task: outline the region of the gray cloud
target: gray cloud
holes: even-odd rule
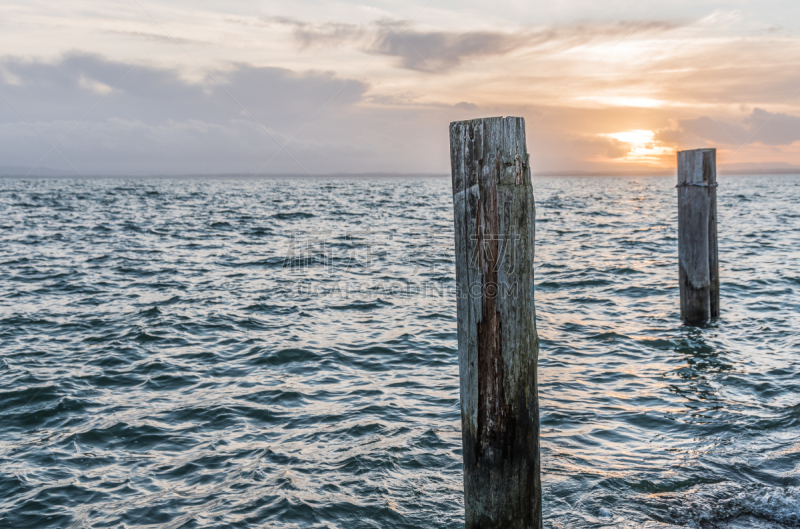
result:
[[[679,120],[677,129],[662,129],[656,135],[656,139],[670,143],[685,143],[693,141],[704,141],[716,144],[729,145],[740,145],[756,143],[773,146],[788,145],[800,140],[800,117],[779,113],[771,113],[757,107],[739,123],[732,123],[722,120],[716,120],[707,116],[693,119]]]
[[[656,132],[654,139],[658,141],[674,144],[689,144],[694,141],[710,142],[717,144],[740,144],[746,141],[748,136],[745,128],[740,125],[734,124],[704,116],[699,118],[680,120],[677,129],[663,129]]]
[[[295,72],[284,69],[233,65],[226,71],[213,73],[219,84],[208,77],[201,82],[188,82],[175,70],[111,61],[94,55],[70,54],[53,63],[17,60],[12,58],[0,59],[0,91],[9,104],[0,99],[0,157],[4,165],[33,166],[50,148],[34,127],[54,145],[76,127],[58,148],[79,170],[130,173],[171,171],[204,172],[254,171],[273,155],[278,154],[270,170],[302,172],[301,168],[270,139],[271,135],[284,145],[305,126],[302,137],[292,142],[291,150],[296,158],[337,160],[364,155],[370,143],[354,140],[346,133],[335,135],[321,132],[336,130],[331,122],[338,122],[341,130],[348,128],[341,121],[363,99],[369,86],[356,80],[349,82],[327,72]],[[65,165],[55,152],[42,165]],[[96,106],[86,120],[79,122]]]
[[[503,55],[522,47],[526,40],[524,36],[494,32],[472,32],[460,33],[410,31],[400,32],[392,27],[384,27],[379,30],[377,37],[369,51],[398,58],[401,66],[405,69],[437,73],[445,72],[459,65],[466,59],[479,57]]]
[[[751,142],[758,142],[768,145],[789,145],[800,139],[800,117],[779,113],[773,114],[761,109],[756,108],[751,115],[744,120],[745,126],[750,130],[754,131]]]
[[[336,93],[332,106],[348,105],[361,100],[368,87],[361,81],[347,82],[328,72],[297,73],[283,68],[254,67],[240,64],[225,72],[211,72],[219,84],[209,77],[196,84],[182,78],[177,71],[141,65],[135,68],[130,64],[107,60],[95,55],[71,54],[54,63],[33,62],[7,58],[0,61],[2,90],[29,120],[73,119],[81,117],[112,87],[119,85],[92,114],[93,119],[135,119],[151,124],[174,120],[198,119],[208,121],[218,121],[238,117],[241,110],[238,101],[267,126],[284,127],[288,124],[308,119]]]
[[[603,39],[617,39],[627,35],[669,31],[685,24],[679,21],[651,21],[643,23],[627,21],[606,25],[593,25],[581,24],[548,28],[536,28],[510,32],[492,31],[473,31],[461,32],[416,30],[408,21],[381,20],[368,25],[358,25],[334,22],[322,24],[312,24],[300,20],[283,17],[264,18],[266,25],[278,25],[292,28],[294,38],[301,49],[308,49],[314,47],[355,46],[367,53],[396,57],[401,68],[432,73],[445,73],[469,59],[504,55],[520,49],[534,49],[561,50]]]

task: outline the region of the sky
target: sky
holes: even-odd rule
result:
[[[534,174],[674,174],[677,150],[716,147],[721,170],[770,174],[800,167],[800,3],[795,0],[575,0],[545,1],[405,0],[348,1],[76,0],[70,2],[5,0],[0,5],[0,168],[25,175],[51,170],[84,175],[411,173],[449,173],[448,125],[451,121],[503,115],[524,116]]]

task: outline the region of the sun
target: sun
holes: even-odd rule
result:
[[[653,131],[647,130],[634,130],[630,131],[608,134],[605,136],[618,140],[622,142],[631,144],[635,148],[651,143],[652,143],[655,135]]]
[[[622,162],[629,163],[664,165],[664,158],[674,153],[673,149],[663,145],[660,141],[656,140],[654,131],[641,129],[633,130],[607,134],[602,135],[629,145],[630,149],[621,159]]]

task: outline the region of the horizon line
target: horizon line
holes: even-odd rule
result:
[[[349,177],[360,178],[447,178],[451,174],[444,172],[356,172],[304,173],[264,173],[257,175],[249,173],[170,173],[148,174],[110,174],[96,173],[82,175],[43,167],[42,173],[38,172],[28,175],[24,173],[0,172],[0,178],[91,178],[95,179],[110,178],[254,178],[345,178]],[[531,177],[659,177],[674,176],[678,173],[676,167],[668,170],[634,171],[561,171],[548,171],[532,172]],[[723,164],[716,169],[719,175],[753,176],[800,175],[800,167],[766,167],[758,169],[735,169],[727,170]]]

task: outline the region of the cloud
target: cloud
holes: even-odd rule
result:
[[[334,22],[314,24],[287,17],[274,17],[264,19],[265,24],[288,27],[300,49],[307,50],[316,47],[354,46],[366,53],[396,57],[400,68],[431,73],[446,73],[469,59],[503,56],[517,50],[530,49],[564,50],[598,40],[615,39],[634,34],[645,34],[669,31],[685,25],[680,21],[649,21],[645,22],[621,21],[615,24],[600,25],[579,24],[508,31],[451,31],[414,29],[412,22],[399,20],[382,20],[363,25]]]
[[[163,123],[169,120],[201,119],[207,121],[219,121],[241,116],[242,110],[239,103],[252,115],[267,126],[283,127],[310,118],[324,105],[339,106],[352,104],[362,100],[369,86],[363,82],[342,80],[329,72],[295,72],[287,69],[233,64],[229,70],[213,72],[200,83],[191,82],[183,78],[177,70],[111,61],[96,55],[72,53],[53,63],[0,59],[0,67],[10,75],[14,82],[5,81],[2,86],[5,94],[15,101],[24,115],[31,120],[73,119],[82,117],[103,95],[109,94],[92,114],[92,119],[136,119],[148,124]]]
[[[677,128],[662,129],[656,132],[655,140],[671,144],[689,145],[698,141],[719,144],[737,144],[745,142],[748,136],[745,128],[740,125],[733,124],[706,116],[696,118],[679,120]]]
[[[226,172],[261,166],[265,160],[277,155],[275,169],[304,172],[276,143],[286,144],[302,129],[305,134],[291,143],[294,156],[332,160],[363,154],[370,142],[356,141],[346,133],[336,135],[330,121],[339,121],[340,131],[346,129],[344,116],[364,100],[369,85],[357,80],[346,81],[329,72],[297,72],[286,69],[233,64],[225,71],[211,72],[219,84],[209,77],[197,83],[184,79],[177,70],[113,61],[94,55],[71,53],[54,62],[25,61],[12,58],[0,59],[0,90],[10,104],[0,100],[0,158],[8,165],[32,165],[51,148],[34,127],[53,145],[66,137],[59,149],[78,167],[125,173],[174,171],[185,172]],[[46,163],[62,163],[55,152]],[[321,134],[321,128],[332,134]]]
[[[602,150],[603,154],[610,159],[618,159],[623,157],[630,153],[631,149],[631,145],[614,138],[605,138],[601,137],[593,140],[593,144]]]
[[[482,57],[504,55],[522,47],[527,39],[522,35],[508,34],[496,32],[482,31],[459,33],[411,31],[399,32],[399,28],[388,26],[380,29],[376,39],[369,51],[398,58],[400,66],[405,69],[436,73],[446,72],[459,65],[466,59]]]
[[[781,146],[790,145],[800,140],[800,117],[779,113],[771,113],[760,108],[756,108],[738,123],[731,122],[706,116],[690,119],[679,120],[676,128],[671,128],[659,130],[656,135],[657,140],[675,144],[688,144],[699,141],[710,144],[731,145],[741,145],[758,143],[770,146]]]
[[[754,131],[749,142],[758,142],[768,145],[789,145],[800,139],[800,117],[790,115],[781,113],[770,113],[764,110],[756,108],[751,115],[744,120],[745,126]]]
[[[309,48],[315,46],[339,46],[345,43],[356,41],[366,38],[371,34],[367,26],[344,23],[331,22],[324,24],[316,25],[285,17],[275,17],[268,20],[279,25],[289,26],[293,28],[293,36],[302,49]]]
[[[465,58],[506,54],[523,45],[527,40],[525,36],[519,34],[489,31],[456,32],[411,30],[409,22],[385,20],[366,25],[358,25],[334,22],[322,24],[313,24],[285,17],[268,18],[267,23],[290,27],[294,38],[300,48],[304,50],[316,47],[328,47],[352,45],[369,54],[378,54],[398,58],[400,68],[412,70],[443,73],[460,64]]]

